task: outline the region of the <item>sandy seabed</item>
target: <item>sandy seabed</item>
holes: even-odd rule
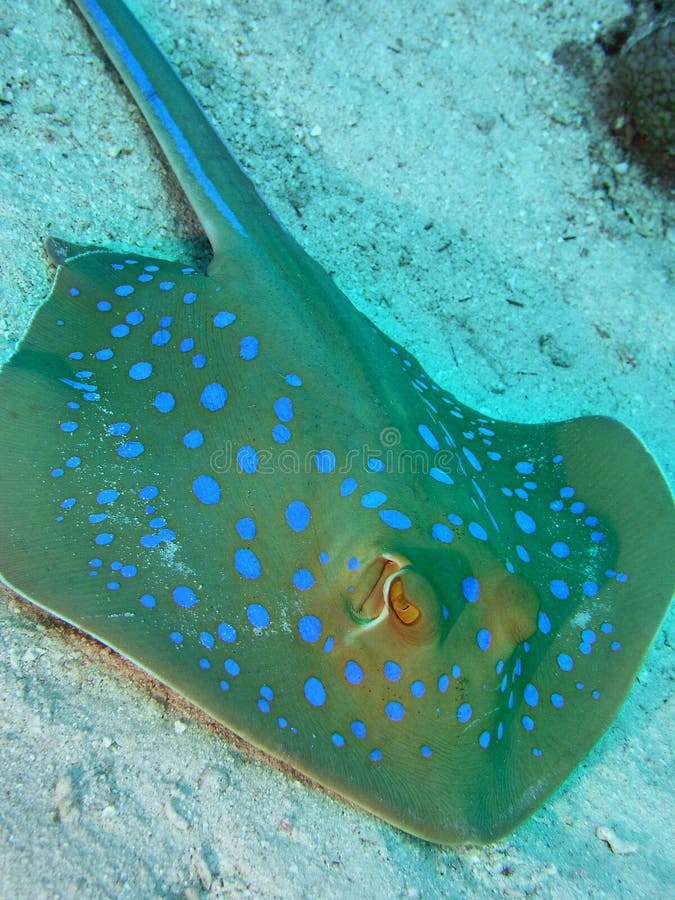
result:
[[[241,0],[138,0],[131,4],[175,63],[280,218],[361,310],[420,359],[432,376],[466,403],[496,417],[532,421],[594,413],[616,415],[638,432],[673,481],[674,226],[668,185],[609,132],[613,100],[594,35],[629,11],[620,0],[449,2],[245,2]],[[489,847],[440,848],[402,833],[270,761],[104,648],[4,592],[0,601],[0,895],[10,897],[105,897],[224,896],[374,898],[529,896],[563,898],[664,896],[675,889],[673,794],[672,614],[667,620],[617,721],[562,788],[514,835]],[[49,234],[112,248],[132,248],[167,258],[206,258],[209,247],[139,115],[69,2],[16,0],[0,7],[0,202],[3,252],[0,270],[0,353],[7,358],[48,289],[51,277],[42,242]],[[614,851],[596,833],[607,828]]]

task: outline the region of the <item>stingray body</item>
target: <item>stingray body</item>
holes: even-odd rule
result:
[[[673,591],[674,503],[657,466],[638,439],[620,423],[601,417],[532,426],[493,420],[463,405],[429,378],[414,358],[372,326],[276,222],[161,53],[121,2],[80,0],[80,8],[135,96],[208,233],[215,255],[208,274],[178,263],[51,241],[50,254],[60,265],[52,294],[36,315],[22,344],[0,375],[0,572],[14,591],[119,651],[255,744],[409,832],[440,842],[488,841],[511,830],[560,784],[614,718],[667,608]]]

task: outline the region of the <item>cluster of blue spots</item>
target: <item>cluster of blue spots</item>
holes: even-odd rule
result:
[[[247,605],[246,610],[246,615],[251,625],[255,628],[263,630],[267,628],[270,624],[270,616],[268,611],[262,604],[256,603]]]
[[[211,476],[205,474],[201,474],[193,480],[192,489],[195,496],[203,505],[213,505],[218,503],[221,498],[221,488],[217,481]]]
[[[203,445],[204,441],[204,437],[201,431],[197,429],[194,429],[184,435],[183,440],[184,445],[189,449],[196,449]]]
[[[259,342],[258,338],[251,336],[246,336],[240,342],[240,358],[246,361],[250,361],[256,358],[259,352]]]
[[[239,471],[248,474],[254,474],[258,469],[259,461],[257,452],[251,445],[243,445],[237,452],[237,466]]]
[[[151,363],[146,361],[139,361],[139,362],[132,364],[128,371],[129,377],[133,380],[141,381],[150,377],[153,371],[153,367]]]
[[[322,624],[320,619],[314,615],[306,615],[301,617],[298,623],[298,631],[302,639],[309,643],[315,643],[321,638],[322,632]]]
[[[216,630],[219,638],[225,643],[235,643],[237,639],[237,630],[229,623],[223,622],[218,625]]]
[[[193,608],[199,601],[199,599],[191,588],[181,585],[180,585],[173,589],[172,596],[177,605],[183,608]]]
[[[220,311],[214,316],[213,323],[216,328],[223,328],[228,326],[237,319],[234,313],[226,311]]]
[[[398,701],[388,701],[385,705],[385,713],[390,720],[394,722],[399,722],[405,717],[405,709],[402,703]]]
[[[305,697],[310,704],[315,707],[320,707],[324,705],[326,701],[326,691],[324,685],[318,678],[311,676],[305,681],[304,688],[304,693]]]
[[[345,478],[340,487],[340,495],[344,497],[349,496],[355,491],[358,485],[356,479],[352,477],[347,477],[349,478]]]
[[[357,685],[362,683],[364,676],[362,667],[354,660],[349,660],[345,666],[345,678],[351,685]]]
[[[257,529],[254,520],[250,517],[242,517],[235,524],[236,531],[243,540],[253,540],[255,537]]]
[[[242,577],[251,580],[256,580],[261,576],[262,570],[261,564],[258,558],[253,551],[247,548],[240,548],[235,551],[234,558],[234,564],[237,571]]]
[[[406,530],[410,528],[412,524],[410,518],[400,511],[392,509],[385,509],[379,511],[380,518],[385,524],[394,529],[399,530]]]
[[[464,724],[470,720],[472,716],[473,712],[471,705],[467,702],[463,702],[458,708],[456,714],[458,721],[462,724]]]
[[[229,396],[223,385],[217,382],[213,382],[205,386],[200,395],[200,402],[205,409],[213,412],[221,410],[225,405]]]
[[[393,661],[389,660],[384,663],[383,671],[386,679],[392,682],[397,682],[401,676],[401,666]]]
[[[175,396],[171,392],[162,391],[155,396],[153,403],[157,410],[162,413],[169,413],[175,408]]]
[[[301,532],[306,529],[309,523],[311,516],[310,510],[304,502],[299,500],[295,500],[290,503],[286,510],[286,520],[291,529],[296,532]]]
[[[315,582],[315,576],[307,569],[303,568],[296,571],[293,576],[293,582],[296,588],[301,591],[305,591],[311,588]]]
[[[268,685],[262,685],[260,688],[260,697],[258,700],[258,707],[261,712],[265,714],[269,713],[271,708],[270,705],[274,697],[273,689]]]

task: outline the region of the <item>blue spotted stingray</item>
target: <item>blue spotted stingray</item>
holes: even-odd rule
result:
[[[0,376],[0,570],[4,581],[19,594],[120,652],[254,744],[404,830],[437,842],[490,841],[514,828],[558,786],[606,729],[624,699],[673,593],[675,521],[672,497],[655,462],[632,431],[602,416],[533,426],[495,420],[467,407],[429,378],[414,358],[360,314],[271,214],[160,51],[120,0],[78,0],[77,4],[138,102],[209,237],[215,255],[207,273],[181,263],[51,241],[48,250],[59,266],[55,286]]]

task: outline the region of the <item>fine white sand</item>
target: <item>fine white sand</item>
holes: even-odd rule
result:
[[[524,0],[324,3],[252,0],[136,0],[131,4],[173,60],[278,215],[366,314],[419,357],[432,376],[465,402],[496,417],[534,421],[593,413],[613,414],[637,430],[672,480],[674,290],[672,203],[665,178],[658,179],[608,131],[612,103],[594,33],[629,11],[622,0]],[[410,837],[341,801],[259,754],[99,645],[3,592],[0,597],[0,896],[21,897],[259,896],[264,897],[640,897],[665,895],[675,884],[673,799],[672,614],[659,634],[631,694],[610,731],[556,795],[511,837],[489,847],[441,848]],[[50,234],[113,248],[134,248],[168,258],[206,257],[209,249],[138,113],[67,0],[17,0],[0,6],[0,203],[2,238],[0,277],[0,354],[9,355],[52,279],[41,242]],[[601,826],[610,834],[615,853],[595,832]]]

